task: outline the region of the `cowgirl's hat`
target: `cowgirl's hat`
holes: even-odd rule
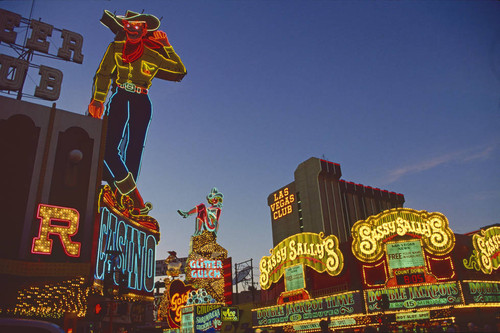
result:
[[[207,201],[211,204],[215,206],[222,207],[223,198],[223,194],[217,190],[218,189],[214,187],[211,191],[207,196]]]
[[[113,33],[117,34],[123,30],[123,20],[130,21],[146,21],[148,33],[154,31],[158,29],[160,25],[160,20],[155,16],[147,14],[139,13],[128,10],[125,16],[116,15],[105,9],[103,15],[100,21],[104,25],[110,29]]]

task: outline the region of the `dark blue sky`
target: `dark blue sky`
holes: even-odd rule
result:
[[[113,34],[99,22],[104,8],[122,15],[128,9],[163,17],[161,27],[187,67],[188,74],[180,84],[155,79],[150,93],[154,114],[138,184],[146,200],[152,201],[155,207],[151,214],[160,221],[162,235],[156,258],[165,258],[168,250],[175,250],[181,256],[187,256],[190,236],[194,230],[194,219],[184,220],[176,214],[176,209],[188,209],[201,202],[214,185],[225,195],[218,240],[237,263],[252,258],[256,264],[272,247],[270,213],[266,197],[273,191],[291,182],[296,166],[310,157],[323,157],[342,166],[343,179],[405,194],[405,207],[446,214],[455,233],[465,233],[500,221],[500,181],[500,1],[299,1],[295,0],[251,1],[114,1],[48,1],[35,1],[32,17],[84,35],[83,65],[37,58],[33,62],[58,68],[64,71],[63,89],[57,107],[83,115],[91,95],[92,78]],[[28,17],[33,1],[0,1],[0,7]],[[25,92],[33,93],[39,74],[32,68]],[[53,33],[51,50],[54,54],[61,43],[58,31]]]

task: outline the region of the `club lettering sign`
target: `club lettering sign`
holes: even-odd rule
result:
[[[269,204],[271,211],[273,221],[277,220],[292,213],[294,210],[296,199],[295,194],[291,191],[288,186],[272,194],[269,198]]]
[[[100,227],[95,274],[95,279],[99,280],[103,280],[107,268],[113,266],[112,260],[111,251],[117,251],[121,253],[117,256],[116,268],[126,275],[128,279],[128,288],[133,291],[146,292],[152,292],[154,288],[155,264],[155,252],[156,246],[159,241],[159,232],[146,228],[119,214],[115,214],[106,207],[102,207],[100,215]],[[119,281],[116,280],[116,275],[113,275],[115,285],[119,285]]]
[[[29,20],[16,13],[0,9],[0,42],[6,43],[19,54],[28,53],[38,55],[38,52],[53,58],[70,61],[81,64],[83,61],[82,49],[83,45],[83,38],[80,34],[63,29],[63,30],[54,28],[54,26],[39,20]],[[4,54],[0,54],[0,90],[6,90],[17,91],[22,89],[28,69],[34,65],[20,57],[12,57]],[[56,100],[59,98],[63,76],[63,74],[60,70],[46,66],[34,66],[39,68],[40,80],[39,84],[35,89],[34,96],[47,100]],[[49,53],[50,44],[49,40],[52,35],[54,29],[60,31],[60,36],[62,45],[54,55]],[[30,35],[23,45],[15,44],[18,39],[16,28],[24,34],[24,31],[30,31]]]
[[[370,290],[365,291],[365,299],[367,312],[370,313],[382,311],[377,304],[377,296],[383,294],[387,294],[389,298],[389,311],[394,310],[410,310],[420,308],[426,308],[436,306],[450,306],[462,304],[462,295],[457,282],[450,282],[438,284],[429,284],[416,286]]]
[[[253,326],[260,326],[277,324],[281,324],[285,325],[291,322],[298,322],[306,320],[320,319],[330,316],[330,317],[350,315],[363,312],[361,292],[356,291],[303,301],[279,305],[260,309],[252,310],[252,316]]]
[[[299,264],[307,265],[320,273],[326,272],[332,276],[338,275],[342,271],[344,264],[343,256],[338,246],[339,242],[335,235],[330,235],[325,238],[323,233],[318,234],[305,232],[291,236],[280,242],[275,248],[270,250],[271,255],[263,257],[260,262],[260,284],[262,289],[268,289],[272,283],[276,283],[283,275],[286,268]]]
[[[448,253],[453,249],[455,242],[455,238],[454,234],[450,228],[447,218],[441,213],[429,213],[425,211],[418,211],[406,208],[397,208],[388,210],[364,220],[357,221],[353,226],[351,231],[353,236],[352,249],[355,256],[360,260],[364,262],[374,262],[382,258],[385,248],[384,243],[406,235],[423,240],[422,244],[425,250],[434,255],[442,256]]]
[[[462,281],[463,288],[465,301],[466,304],[487,303],[500,303],[500,283],[492,281],[489,282],[485,281]]]

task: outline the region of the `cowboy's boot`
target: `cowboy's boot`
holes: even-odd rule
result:
[[[125,195],[129,196],[134,202],[134,206],[133,215],[146,215],[152,208],[152,204],[149,202],[144,203],[144,201],[137,188],[133,175],[129,172],[127,176],[123,179],[119,181],[115,181],[114,183],[119,193],[124,196]]]

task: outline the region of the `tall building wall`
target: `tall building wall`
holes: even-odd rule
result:
[[[274,246],[291,235],[302,232],[312,232],[316,233],[323,232],[327,235],[333,234],[337,236],[341,242],[347,241],[350,236],[351,227],[357,221],[391,208],[403,207],[404,195],[350,182],[340,179],[342,175],[340,165],[338,164],[316,158],[310,158],[299,165],[294,174],[295,181],[270,194],[268,198],[268,204],[271,210],[271,215]]]
[[[0,207],[4,214],[0,220],[3,230],[11,230],[0,235],[0,259],[16,260],[34,262],[69,263],[83,263],[90,264],[93,241],[96,197],[96,189],[100,184],[98,172],[100,163],[103,122],[94,118],[36,104],[0,96],[0,152],[2,156],[0,184],[1,192]],[[79,216],[78,231],[70,238],[75,242],[81,243],[80,255],[72,257],[66,254],[57,235],[51,235],[52,244],[50,253],[44,254],[33,253],[32,249],[33,239],[38,236],[41,222],[37,215],[37,210],[40,204],[75,209]],[[66,226],[65,222],[53,222]]]

